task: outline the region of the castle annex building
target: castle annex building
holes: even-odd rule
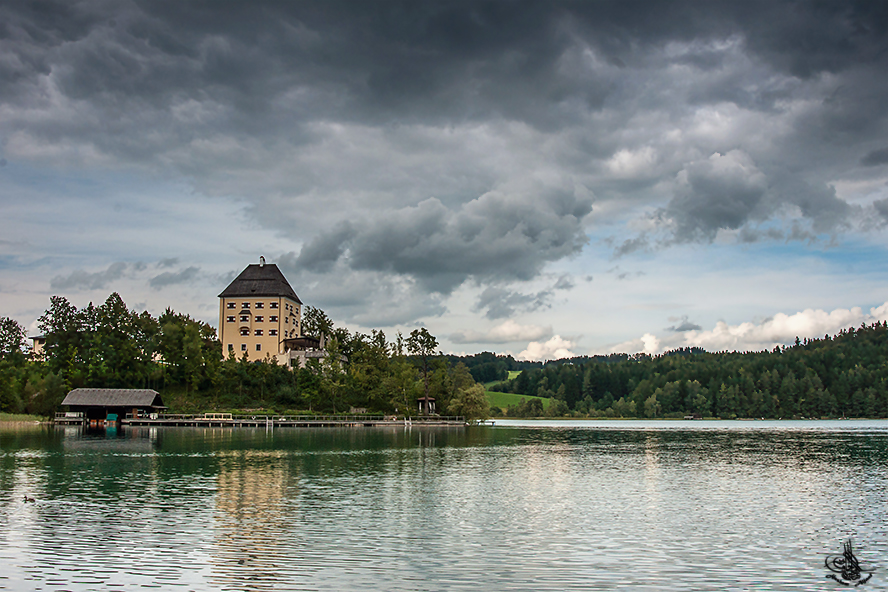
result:
[[[246,352],[249,361],[262,360],[268,355],[274,357],[284,352],[283,341],[301,337],[301,315],[302,303],[276,264],[266,264],[264,258],[260,258],[260,264],[250,264],[219,296],[220,304],[219,337],[225,355],[233,351],[238,358]]]

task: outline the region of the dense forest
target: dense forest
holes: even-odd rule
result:
[[[14,319],[0,318],[0,412],[52,415],[71,388],[151,388],[159,391],[172,412],[260,409],[288,413],[343,413],[357,408],[377,413],[415,414],[416,399],[424,395],[435,397],[438,413],[480,418],[487,416],[487,396],[465,365],[436,354],[437,340],[423,327],[390,342],[380,330],[367,335],[336,326],[321,310],[307,307],[303,327],[308,336],[327,336],[327,357],[310,361],[306,367],[294,371],[279,365],[273,357],[257,363],[231,356],[224,358],[213,326],[168,309],[158,317],[130,310],[116,292],[99,306],[91,304],[79,310],[64,298],[56,295],[37,323],[46,340],[44,360],[34,359],[25,352],[26,331]]]
[[[476,354],[459,356],[451,354],[443,354],[450,365],[456,365],[462,363],[467,367],[475,380],[480,383],[487,383],[497,381],[503,381],[507,379],[510,371],[518,371],[529,370],[543,367],[543,363],[535,361],[517,361],[510,355],[499,355],[488,351]]]
[[[728,418],[859,417],[888,417],[888,322],[844,330],[834,337],[799,341],[790,347],[776,347],[770,351],[745,353],[707,353],[697,348],[677,350],[655,357],[642,354],[605,356],[547,363],[543,368],[523,372],[514,379],[492,386],[490,390],[554,398],[547,410],[547,415],[589,417],[681,417],[687,415]],[[529,402],[506,411],[510,415],[540,415],[543,407],[536,408]]]
[[[419,396],[435,397],[439,413],[481,418],[489,411],[481,382],[499,381],[490,390],[551,399],[545,409],[540,399],[529,399],[504,411],[511,416],[606,417],[753,417],[776,418],[809,417],[888,417],[888,323],[878,323],[759,353],[708,353],[698,348],[674,350],[659,356],[615,354],[546,362],[527,362],[487,352],[469,356],[442,355],[436,339],[423,328],[389,341],[381,330],[362,335],[337,326],[320,310],[306,307],[304,330],[307,335],[327,335],[327,356],[295,371],[276,364],[271,356],[261,363],[231,356],[224,358],[213,326],[168,309],[158,317],[129,310],[116,292],[100,305],[78,309],[64,298],[55,295],[37,323],[46,340],[44,360],[32,359],[25,350],[26,333],[15,320],[0,317],[0,412],[51,415],[69,390],[76,387],[151,388],[160,391],[170,409],[177,412],[261,409],[280,412],[342,413],[358,408],[377,413],[411,413]],[[509,371],[522,370],[513,380],[507,380]]]

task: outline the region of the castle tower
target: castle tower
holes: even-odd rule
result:
[[[262,360],[268,355],[273,357],[282,352],[282,340],[301,336],[302,303],[276,264],[267,264],[262,256],[259,264],[249,264],[219,296],[220,304],[219,338],[223,348],[223,354],[226,358],[232,351],[239,359],[246,351],[249,361]]]

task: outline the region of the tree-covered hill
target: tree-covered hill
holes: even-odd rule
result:
[[[568,413],[579,416],[672,417],[694,414],[705,416],[785,418],[796,417],[888,417],[888,323],[877,323],[819,339],[799,341],[794,346],[753,353],[706,353],[701,350],[679,350],[654,357],[639,354],[618,359],[607,357],[547,364],[542,368],[524,372],[513,379],[494,386],[492,390],[556,398],[564,402]]]
[[[483,352],[478,354],[468,355],[445,354],[446,358],[451,365],[462,363],[467,367],[476,381],[482,383],[505,380],[508,376],[509,371],[519,371],[542,367],[544,363],[533,361],[517,361],[510,355],[501,355],[490,352]]]

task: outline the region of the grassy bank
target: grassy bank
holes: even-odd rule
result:
[[[35,422],[46,421],[47,418],[34,415],[20,414],[0,413],[0,422]]]
[[[489,404],[493,407],[500,407],[504,412],[509,405],[519,405],[522,400],[541,399],[544,409],[548,408],[551,399],[533,396],[489,391],[485,391],[488,398]]]

